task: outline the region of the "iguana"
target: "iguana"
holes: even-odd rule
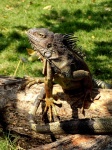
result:
[[[78,47],[76,41],[77,43],[77,38],[75,37],[71,34],[66,34],[54,33],[45,28],[33,28],[35,29],[30,29],[28,32],[28,36],[33,49],[37,51],[44,64],[43,71],[44,77],[45,75],[44,81],[45,85],[45,89],[42,90],[40,96],[35,101],[34,105],[29,113],[30,115],[30,123],[34,123],[33,118],[32,120],[32,115],[34,115],[37,109],[44,94],[46,94],[45,101],[46,105],[44,110],[43,117],[43,119],[48,112],[49,110],[49,120],[53,122],[53,111],[58,117],[54,104],[58,104],[59,103],[55,100],[54,100],[52,95],[53,83],[55,82],[61,85],[63,90],[66,94],[76,94],[80,92],[82,92],[83,100],[83,104],[82,106],[84,110],[85,101],[93,101],[91,93],[92,93],[93,85],[98,85],[97,81],[93,80],[89,69],[83,58],[83,54]],[[111,87],[107,84],[104,84],[104,86]],[[42,80],[38,80],[39,83]]]

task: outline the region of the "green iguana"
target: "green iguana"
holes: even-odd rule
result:
[[[29,113],[30,115],[30,123],[34,123],[33,118],[32,120],[32,115],[34,115],[37,109],[44,94],[46,94],[45,101],[46,105],[44,110],[43,117],[43,119],[48,112],[49,112],[49,117],[50,121],[53,121],[53,111],[57,117],[58,116],[54,105],[59,103],[55,100],[54,100],[52,95],[53,83],[55,82],[61,85],[63,90],[66,94],[76,94],[80,92],[82,92],[83,100],[83,104],[82,106],[84,110],[85,101],[93,101],[92,94],[91,96],[92,90],[94,85],[98,87],[99,82],[96,81],[98,80],[93,80],[89,69],[83,58],[83,54],[78,47],[76,41],[77,43],[77,38],[75,37],[71,34],[66,34],[54,33],[44,28],[33,28],[35,29],[30,29],[28,32],[28,36],[33,49],[36,50],[39,56],[42,60],[44,64],[43,70],[45,87],[41,92],[40,97],[37,97],[33,106]],[[111,88],[111,86],[102,82],[101,83],[100,85],[104,85],[104,87]],[[43,80],[38,80],[38,82],[43,82]],[[37,130],[33,128],[36,128],[31,127],[35,130]]]

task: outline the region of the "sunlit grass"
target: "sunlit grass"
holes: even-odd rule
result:
[[[96,77],[109,81],[111,80],[112,70],[112,49],[111,45],[112,35],[111,24],[112,26],[111,19],[111,12],[112,10],[110,6],[112,4],[110,0],[104,1],[106,0],[99,0],[95,1],[89,0],[71,0],[69,1],[65,0],[59,1],[51,0],[47,1],[43,0],[34,1],[26,0],[15,1],[11,0],[5,0],[1,1],[0,10],[0,40],[0,74],[9,75],[13,75],[21,56],[28,59],[28,55],[25,48],[31,48],[27,37],[26,32],[29,28],[38,27],[45,27],[50,29],[55,32],[68,33],[74,33],[79,39],[79,43],[87,55],[87,59],[86,60],[92,72]],[[24,65],[21,63],[18,70],[16,75],[22,77],[25,75],[38,76],[40,75],[41,63],[37,62],[26,62]],[[103,59],[105,57],[107,58]]]

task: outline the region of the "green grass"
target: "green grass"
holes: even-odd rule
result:
[[[18,137],[10,134],[11,133],[6,134],[4,133],[0,133],[2,136],[0,136],[0,150],[18,150],[19,148],[20,147],[16,145],[16,143],[18,139]],[[11,141],[11,138],[13,138],[13,141]]]
[[[111,0],[98,0],[94,2],[91,0],[61,0],[63,1],[57,0],[58,1],[52,0],[25,0],[15,1],[11,0],[7,1],[8,0],[2,0],[0,7],[0,74],[9,75],[14,75],[14,72],[21,57],[28,58],[28,55],[25,48],[31,48],[27,37],[26,32],[29,28],[38,27],[45,27],[50,29],[55,32],[66,33],[74,33],[79,39],[79,45],[82,46],[83,51],[87,54],[86,60],[88,64],[93,75],[98,78],[103,80],[110,81],[112,76],[112,49],[111,45],[112,39],[112,19],[111,15],[112,11],[112,4]],[[40,76],[41,74],[42,65],[39,61],[37,62],[32,62],[22,63],[21,62],[16,75],[22,77],[25,75],[34,76]]]

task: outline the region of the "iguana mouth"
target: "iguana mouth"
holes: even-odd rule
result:
[[[39,46],[39,49],[43,47],[39,45],[39,41],[37,37],[36,39],[36,36],[32,34],[34,31],[34,29],[31,29],[29,30],[28,30],[27,34],[28,32],[28,37],[30,42],[34,49],[35,50],[37,51],[37,49]],[[38,47],[37,46],[38,44]],[[35,47],[36,47],[36,48],[35,49]]]

